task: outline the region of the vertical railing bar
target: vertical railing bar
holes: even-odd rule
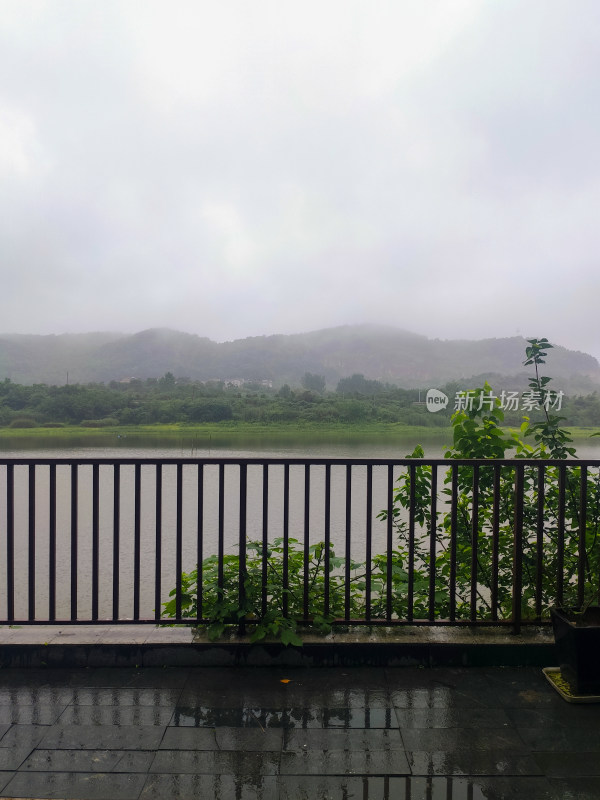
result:
[[[92,616],[92,621],[98,620],[99,612],[99,464],[93,464],[92,469]]]
[[[310,603],[309,590],[310,535],[310,465],[305,463],[304,468],[304,546],[303,569],[303,615],[306,620],[310,615],[309,607]]]
[[[580,511],[579,528],[577,586],[577,607],[580,608],[584,605],[585,599],[585,581],[586,559],[586,539],[587,517],[587,466],[582,464],[580,475]]]
[[[35,621],[36,567],[36,500],[35,496],[36,478],[36,468],[34,464],[30,464],[28,471],[28,504],[29,508],[28,523],[28,621]]]
[[[77,595],[78,591],[78,465],[74,462],[71,466],[71,621],[76,621],[78,613],[78,599]]]
[[[410,500],[409,523],[409,538],[408,561],[408,584],[407,588],[408,596],[407,618],[410,623],[414,618],[414,583],[415,549],[415,530],[416,474],[416,466],[412,463],[409,467],[410,481]]]
[[[600,596],[600,569],[596,576],[597,582],[595,595],[597,601]],[[600,481],[600,467],[596,467],[595,492],[598,488],[598,484]],[[597,514],[597,504],[594,513]],[[598,547],[598,543],[596,541],[596,547]]]
[[[557,531],[557,592],[556,601],[559,606],[563,606],[564,596],[564,561],[565,539],[565,503],[566,481],[566,464],[559,464],[558,487],[558,508]]]
[[[351,582],[351,508],[352,484],[352,468],[351,464],[346,464],[346,492],[345,515],[345,593],[344,612],[346,621],[350,618]]]
[[[372,508],[373,499],[372,497],[373,475],[373,466],[369,463],[367,467],[366,500],[366,549],[365,553],[366,567],[365,595],[366,609],[366,617],[367,621],[371,619],[371,612],[372,588],[371,584],[372,578]]]
[[[182,615],[182,584],[183,562],[183,465],[179,462],[176,466],[176,556],[175,560],[176,580],[176,618],[180,619]]]
[[[7,510],[6,514],[7,528],[7,562],[6,566],[7,574],[7,618],[9,622],[14,620],[15,589],[14,582],[14,468],[13,464],[7,464]]]
[[[133,619],[137,621],[140,617],[141,561],[141,464],[136,462],[134,476],[134,584],[133,588],[134,594]]]
[[[267,611],[267,603],[268,599],[267,594],[268,564],[268,517],[269,495],[269,467],[267,463],[263,464],[262,501],[262,583],[261,608],[262,616],[266,615]]]
[[[470,618],[471,622],[475,622],[477,615],[477,597],[478,575],[478,556],[479,534],[479,467],[476,463],[473,467],[472,502],[472,519],[471,542],[471,574],[470,578],[471,582],[470,593]]]
[[[492,560],[491,593],[490,599],[491,605],[491,615],[493,621],[498,621],[499,589],[499,542],[500,520],[500,501],[501,469],[500,465],[495,464],[493,468],[493,506],[492,529]]]
[[[523,518],[524,496],[524,464],[515,464],[515,488],[514,492],[515,500],[514,527],[513,554],[513,580],[512,603],[513,630],[515,634],[519,634],[521,629],[522,610],[522,588],[523,578],[522,574],[523,556]]]
[[[120,589],[120,488],[120,463],[115,463],[113,467],[113,573],[112,602],[112,617],[115,622],[119,619]]]
[[[158,621],[161,617],[162,595],[162,498],[163,466],[158,461],[155,465],[155,566],[155,597],[154,601],[155,611],[155,619]]]
[[[219,482],[218,491],[218,584],[218,598],[222,601],[224,586],[224,510],[225,498],[225,466],[222,462],[219,466],[218,478]]]
[[[287,462],[284,466],[283,519],[283,564],[282,587],[283,591],[282,604],[283,617],[287,618],[289,614],[289,516],[290,472],[289,465]]]
[[[198,468],[197,511],[197,578],[196,585],[197,607],[197,620],[200,621],[203,617],[203,584],[204,532],[204,465],[199,463]]]
[[[246,602],[246,578],[247,574],[246,561],[247,523],[247,463],[240,463],[239,508],[239,564],[238,587],[238,606],[240,611],[245,610]],[[239,618],[238,635],[244,635],[246,627],[245,614]]]
[[[49,608],[48,617],[50,621],[56,620],[56,558],[57,554],[56,550],[57,546],[56,536],[57,518],[56,487],[56,464],[52,462],[49,466]]]
[[[330,607],[330,552],[331,530],[331,464],[327,463],[325,469],[325,524],[324,537],[325,541],[324,566],[324,616],[328,618]]]
[[[394,480],[393,465],[388,465],[387,470],[387,507],[386,530],[386,569],[385,592],[385,617],[387,621],[391,620],[393,612],[392,600],[393,596],[393,558],[392,554],[393,548],[394,498]]]
[[[450,621],[456,621],[456,595],[457,573],[457,534],[458,500],[458,465],[454,464],[451,467],[451,507],[450,548],[450,573],[449,580],[450,598],[449,615]]]
[[[545,466],[541,464],[538,467],[537,496],[537,514],[536,537],[536,578],[535,601],[535,611],[536,621],[541,621],[542,611],[543,575],[544,566],[543,561],[544,512],[545,498]]]
[[[429,552],[429,621],[433,622],[435,618],[435,605],[436,575],[435,571],[436,559],[437,510],[437,483],[438,473],[436,465],[434,463],[431,467],[431,510]]]

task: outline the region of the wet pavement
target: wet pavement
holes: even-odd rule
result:
[[[600,797],[600,705],[571,705],[560,699],[538,668],[197,668],[168,667],[162,668],[129,668],[0,670],[0,797],[97,800],[193,798],[219,800],[322,798],[373,800],[467,800],[511,798],[581,800]]]

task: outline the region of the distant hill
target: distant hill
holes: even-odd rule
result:
[[[497,388],[499,375],[510,378],[509,390],[524,385],[528,372],[522,365],[526,343],[523,337],[475,340],[446,340],[432,339],[396,328],[372,325],[341,326],[302,334],[253,337],[221,343],[202,337],[167,329],[152,329],[129,335],[114,333],[65,334],[52,336],[0,334],[0,379],[9,378],[15,382],[57,384],[69,383],[109,382],[133,377],[143,379],[162,376],[167,372],[197,380],[271,380],[276,387],[285,384],[298,385],[305,372],[324,375],[329,389],[334,389],[340,378],[362,373],[366,377],[408,388],[419,388],[443,385],[451,381],[470,385],[475,378],[495,378],[491,381]],[[550,353],[546,373],[557,380],[553,385],[571,393],[587,393],[600,388],[600,365],[591,355],[557,346]]]

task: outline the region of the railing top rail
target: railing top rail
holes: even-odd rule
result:
[[[600,459],[533,459],[511,458],[502,459],[402,458],[377,458],[355,457],[351,458],[325,457],[202,457],[171,458],[155,457],[142,458],[138,457],[68,457],[62,458],[58,457],[4,457],[0,456],[0,465],[115,465],[196,465],[200,464],[209,465],[330,465],[429,466],[511,466],[554,466],[565,465],[571,468],[584,466],[600,467]]]

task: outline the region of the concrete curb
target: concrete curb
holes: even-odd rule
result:
[[[0,628],[0,668],[147,667],[179,666],[184,667],[259,667],[282,666],[331,667],[370,666],[374,667],[497,666],[548,666],[556,663],[555,648],[551,630],[547,627],[525,629],[521,635],[515,635],[505,628],[406,627],[356,630],[344,633],[335,632],[326,637],[306,636],[302,647],[285,647],[277,642],[251,644],[247,638],[232,636],[222,641],[211,642],[191,628],[155,628],[148,626],[94,626],[70,627],[35,626],[16,629]]]

